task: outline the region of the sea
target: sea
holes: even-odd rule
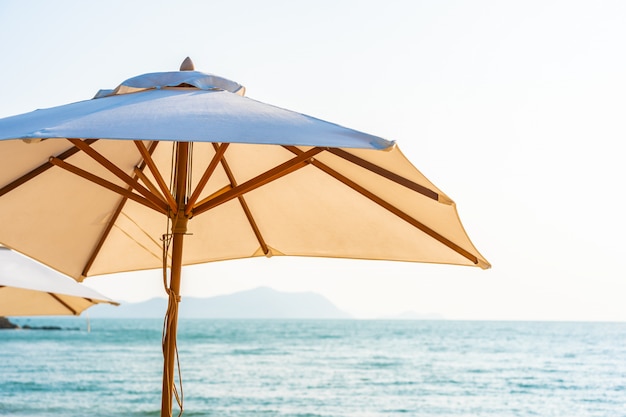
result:
[[[626,417],[626,323],[523,322],[358,320],[234,320],[180,319],[178,345],[182,385],[184,416],[378,417],[422,416],[426,417],[495,416]],[[157,319],[88,319],[82,318],[17,318],[12,321],[33,327],[52,326],[61,330],[0,330],[0,416],[96,417],[101,416],[158,416],[160,412],[162,375],[162,321]]]

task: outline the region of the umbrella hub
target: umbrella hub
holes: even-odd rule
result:
[[[177,214],[172,217],[172,234],[187,234],[187,223],[189,219],[185,214],[183,210],[179,210]]]

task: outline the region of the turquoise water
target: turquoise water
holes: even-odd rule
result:
[[[279,416],[287,417],[471,416],[572,416],[626,416],[626,323],[561,323],[414,321],[217,320],[182,319],[179,326],[179,349],[183,380],[185,416]],[[32,325],[53,324],[82,330],[0,330],[0,416],[159,416],[162,365],[160,320],[91,319],[91,333],[85,332],[86,320],[72,319],[14,319]]]

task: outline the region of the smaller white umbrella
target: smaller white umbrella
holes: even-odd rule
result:
[[[0,247],[0,316],[29,316],[52,315],[80,315],[82,311],[98,303],[106,303],[114,305],[120,305],[90,288],[78,283],[72,279],[5,247]]]

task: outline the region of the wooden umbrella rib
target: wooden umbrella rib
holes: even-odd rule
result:
[[[41,174],[45,172],[49,169],[54,166],[49,160],[36,168],[25,174],[19,178],[13,181],[0,189],[0,197],[9,192],[15,189]],[[56,156],[60,160],[64,160],[75,154],[80,151],[76,146],[75,146],[67,150]],[[99,139],[90,139],[85,141],[85,143],[90,144],[95,142]]]
[[[122,196],[122,198],[116,209],[111,217],[85,265],[82,272],[82,276],[86,277],[101,249],[109,235],[114,225],[122,211],[128,199],[126,196]],[[148,155],[152,154],[156,148],[159,142],[156,141],[151,144],[149,151],[147,148]],[[142,172],[146,165],[145,159],[136,170],[137,171]]]
[[[253,217],[248,205],[242,195],[238,197],[239,202],[250,225],[259,243],[264,254],[267,255],[269,252],[269,248],[266,243],[256,222]]]
[[[309,164],[313,157],[324,150],[323,148],[314,148],[302,153],[294,158],[269,170],[246,182],[233,188],[225,193],[221,194],[210,200],[197,205],[192,210],[193,215],[197,215],[229,201],[255,189],[271,182],[299,169]]]
[[[324,164],[314,159],[311,163],[316,167],[379,205],[407,222],[424,233],[443,244],[464,257],[473,263],[478,265],[478,259],[474,255],[417,220],[381,198]],[[304,152],[294,147],[290,147],[292,152],[300,155]]]
[[[164,214],[167,214],[168,206],[163,202],[157,204],[141,196],[99,177],[73,165],[69,164],[54,157],[50,158],[51,163],[72,173],[90,181],[139,203],[147,207],[155,210]]]
[[[267,255],[269,252],[269,248],[266,243],[246,201],[244,197],[240,195],[238,198],[238,200],[251,227],[264,254]],[[228,178],[230,183],[230,187],[233,188],[237,186],[237,183],[233,173],[228,164],[224,155],[221,159],[221,163],[224,170]],[[214,148],[218,145],[214,144]]]
[[[154,194],[149,190],[140,184],[137,180],[133,178],[90,146],[80,139],[67,139],[78,148],[89,156],[110,172],[146,198],[154,203],[154,204],[159,205],[162,203],[168,204],[162,199],[160,194]]]
[[[192,210],[194,205],[207,183],[223,156],[225,152],[228,147],[229,143],[223,143],[216,148],[216,152],[214,156],[208,166],[189,199],[187,203],[187,207],[185,211],[186,216],[190,214]]]
[[[398,184],[410,189],[436,201],[440,198],[438,192],[433,191],[426,187],[421,185],[370,162],[354,155],[340,148],[330,148],[329,152],[345,160],[350,162],[390,180]]]
[[[139,140],[133,141],[141,154],[145,163],[153,175],[158,185],[172,210],[173,214],[176,214],[178,211],[178,206],[167,185],[156,165],[150,153],[143,142]]]
[[[78,312],[66,303],[59,297],[55,294],[50,292],[46,293],[48,294],[67,309],[74,315],[78,315]]]

